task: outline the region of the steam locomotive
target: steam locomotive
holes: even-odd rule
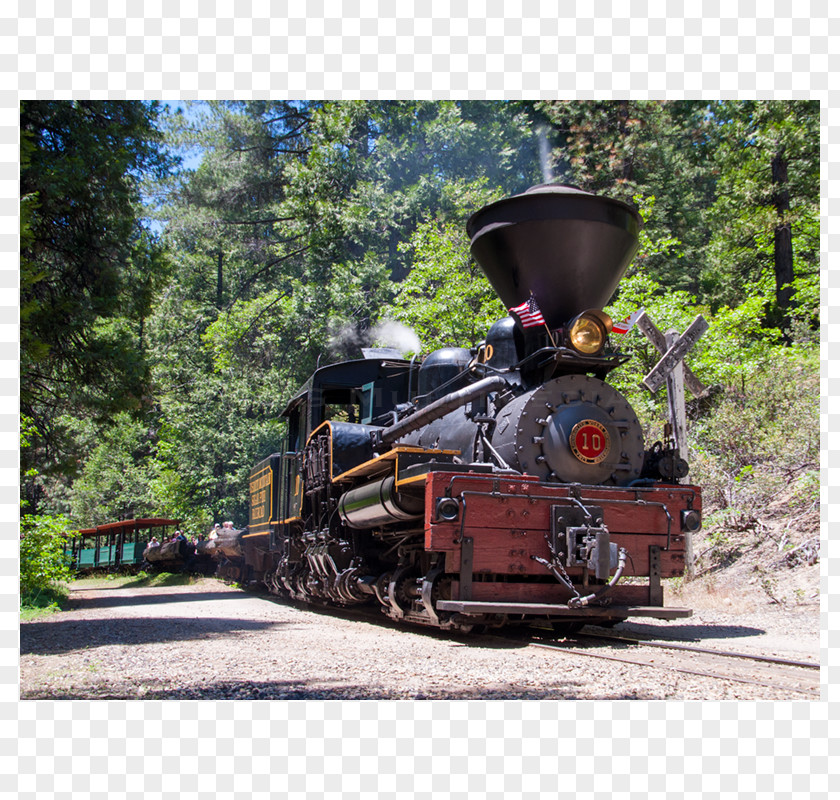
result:
[[[603,311],[637,249],[641,218],[630,205],[568,186],[540,185],[482,208],[466,223],[473,255],[511,315],[498,321],[474,349],[444,348],[417,362],[388,351],[365,351],[365,358],[319,368],[286,406],[287,435],[281,451],[258,463],[250,475],[250,523],[222,546],[228,575],[264,583],[271,591],[304,601],[342,606],[372,603],[393,619],[460,631],[545,620],[564,632],[590,622],[610,625],[634,615],[672,619],[691,615],[690,609],[663,607],[663,579],[684,574],[686,539],[701,526],[701,493],[697,486],[680,484],[688,466],[660,443],[646,450],[639,421],[627,401],[604,378],[628,358],[610,347],[611,318]]]

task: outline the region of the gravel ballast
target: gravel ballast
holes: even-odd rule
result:
[[[649,666],[636,666],[536,648],[487,636],[460,636],[325,613],[235,588],[209,577],[188,585],[132,588],[83,581],[73,586],[69,610],[21,624],[21,699],[539,699],[803,699],[801,694],[723,680],[680,674]],[[699,608],[692,618],[669,623],[646,620],[621,624],[616,630],[680,638],[703,646],[819,661],[819,607],[814,603],[786,608],[759,604],[741,615],[728,608]]]

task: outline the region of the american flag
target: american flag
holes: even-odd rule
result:
[[[524,328],[539,326],[547,324],[533,296],[530,296],[529,299],[520,305],[509,309],[510,313],[519,318]]]

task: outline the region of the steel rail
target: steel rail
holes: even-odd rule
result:
[[[789,691],[814,697],[819,697],[820,693],[818,689],[796,687],[789,684],[782,684],[734,675],[703,670],[675,665],[642,661],[598,652],[591,652],[575,648],[569,648],[556,644],[530,642],[528,646],[535,647],[577,655],[639,666],[655,668],[697,676],[725,680],[784,691]]]
[[[667,641],[647,640],[603,634],[581,632],[574,635],[580,637],[647,646],[665,649],[679,650],[732,658],[737,658],[780,665],[820,670],[819,663],[745,653],[674,643]]]
[[[528,637],[498,633],[486,633],[472,637],[476,642],[484,638],[518,640],[528,647],[536,647],[575,655],[579,655],[638,666],[657,668],[696,676],[730,681],[815,697],[821,696],[819,690],[765,681],[686,667],[641,661],[600,652],[593,652],[551,643],[535,642]],[[268,599],[303,610],[367,622],[388,628],[400,627],[400,622],[392,620],[367,606],[340,607],[294,599],[281,595],[267,594]],[[431,626],[410,625],[412,631],[425,634],[435,638],[451,639],[453,633]],[[807,662],[783,662],[778,665],[812,669],[818,666]],[[725,655],[729,653],[708,649],[698,648],[702,654]],[[755,657],[749,654],[735,654],[743,659],[764,660],[768,657]],[[619,637],[611,637],[585,634],[591,638],[612,639]],[[642,640],[629,640],[643,646],[649,643]],[[689,645],[674,649],[690,649]]]

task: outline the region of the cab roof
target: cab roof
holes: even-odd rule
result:
[[[344,387],[355,388],[387,376],[382,373],[387,370],[395,371],[401,368],[410,368],[411,362],[405,359],[395,359],[369,358],[354,360],[327,365],[316,370],[292,398],[282,412],[281,416],[288,417],[314,390],[326,385],[332,388]]]

